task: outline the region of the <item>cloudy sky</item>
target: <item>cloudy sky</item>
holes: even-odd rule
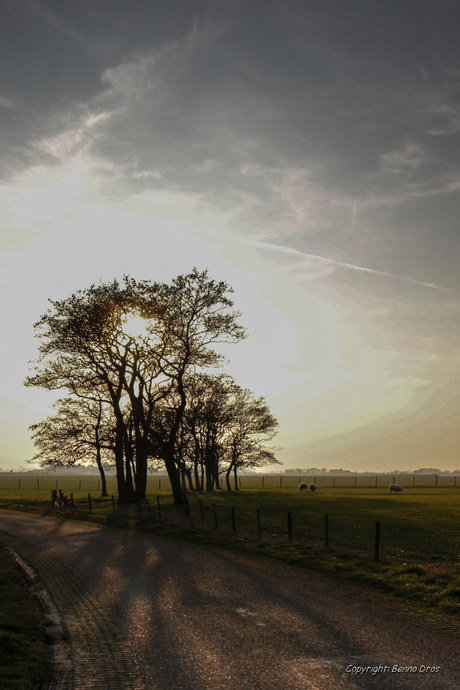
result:
[[[379,470],[460,467],[460,145],[460,43],[458,39],[458,4],[452,0],[114,0],[0,0],[0,119],[1,342],[2,380],[0,406],[2,444],[0,468],[17,468],[34,454],[27,427],[45,416],[54,396],[22,387],[36,349],[31,326],[47,308],[47,298],[62,299],[75,290],[128,273],[137,278],[167,280],[196,266],[233,285],[235,303],[250,334],[246,341],[229,349],[230,371],[239,383],[266,397],[279,421],[279,458],[288,467],[319,467]]]

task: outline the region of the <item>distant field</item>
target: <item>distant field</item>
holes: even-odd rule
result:
[[[189,493],[189,512],[173,504],[167,477],[149,476],[147,499],[138,506],[118,506],[111,498],[99,499],[98,476],[69,476],[49,475],[40,477],[3,475],[0,479],[0,507],[45,513],[50,513],[51,490],[58,488],[68,495],[73,494],[74,510],[54,511],[61,517],[93,520],[101,523],[166,534],[268,555],[301,565],[315,568],[350,581],[374,587],[442,611],[458,615],[460,600],[460,487],[453,487],[453,478],[448,476],[450,487],[443,486],[439,476],[437,488],[434,477],[416,476],[416,487],[407,484],[403,493],[390,495],[388,490],[389,479],[376,477],[359,477],[355,488],[354,477],[340,477],[347,485],[325,486],[317,476],[317,493],[298,492],[298,478],[283,476],[280,488],[280,477],[242,477],[242,490],[235,492]],[[376,521],[380,522],[379,562],[375,561]],[[108,491],[116,495],[115,477],[108,477]],[[368,480],[368,486],[359,485],[361,480]],[[87,494],[91,494],[91,515]]]
[[[407,489],[432,487],[437,488],[460,488],[460,477],[449,475],[406,475],[402,474],[390,475],[340,475],[336,476],[324,475],[285,475],[281,476],[273,475],[248,475],[242,474],[239,480],[239,487],[244,490],[271,489],[297,489],[299,482],[316,483],[319,489],[328,488],[346,489],[351,488],[371,488],[388,489],[389,484],[394,482]],[[89,491],[96,492],[101,483],[97,475],[77,475],[53,473],[38,476],[25,473],[11,473],[9,474],[0,474],[0,491],[4,489],[42,490],[51,492],[52,489],[59,487],[65,492]],[[168,477],[163,475],[151,474],[148,478],[148,492],[163,491],[171,490]],[[116,477],[108,474],[107,479],[109,493],[116,493]]]
[[[287,532],[287,512],[291,513],[293,539],[321,542],[324,538],[324,516],[328,514],[330,545],[369,549],[374,544],[375,522],[380,520],[382,535],[382,553],[407,549],[414,552],[451,553],[451,547],[458,544],[458,527],[460,516],[460,487],[454,487],[450,476],[451,487],[442,486],[440,479],[436,488],[433,477],[417,477],[417,487],[407,486],[401,494],[389,494],[387,476],[383,485],[378,485],[379,478],[358,477],[360,481],[372,479],[372,485],[348,485],[338,486],[340,480],[351,482],[349,477],[337,477],[334,488],[321,483],[317,477],[317,493],[298,492],[298,480],[291,477],[250,477],[243,477],[241,491],[201,493],[188,492],[192,516],[202,523],[202,509],[206,521],[215,522],[216,515],[220,527],[233,528],[231,508],[238,523],[238,531],[250,535],[258,534],[257,511],[263,533],[272,538],[283,538]],[[89,511],[88,494],[92,494],[92,511],[110,514],[114,512],[111,499],[98,500],[100,493],[100,481],[97,476],[46,475],[38,477],[26,475],[0,475],[0,507],[15,504],[30,510],[47,510],[50,506],[51,492],[57,488],[70,498],[72,493],[75,511]],[[161,499],[162,517],[183,517],[183,508],[173,507],[168,477],[149,476],[146,502],[141,505],[144,516],[154,517],[158,510],[157,497]],[[116,497],[116,479],[112,475],[108,479],[108,492]],[[134,516],[139,515],[137,507],[131,507]],[[122,507],[125,513],[130,508]]]

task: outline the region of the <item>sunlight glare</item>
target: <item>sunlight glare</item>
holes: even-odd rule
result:
[[[133,338],[138,339],[146,337],[148,329],[148,321],[141,316],[137,314],[130,314],[125,317],[123,326],[123,330],[126,335]]]

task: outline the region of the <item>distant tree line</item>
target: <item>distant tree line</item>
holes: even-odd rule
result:
[[[145,497],[148,469],[164,467],[169,475],[175,503],[184,503],[186,490],[211,490],[221,487],[222,475],[227,489],[238,488],[238,469],[255,468],[278,462],[273,451],[266,445],[275,435],[277,424],[264,399],[255,397],[250,390],[238,386],[232,378],[223,374],[211,374],[210,370],[220,367],[225,359],[212,348],[219,343],[236,343],[246,336],[229,295],[233,291],[227,283],[214,281],[206,273],[194,269],[190,274],[178,276],[169,284],[135,280],[126,275],[123,281],[94,285],[61,301],[50,301],[51,307],[34,326],[40,344],[38,360],[24,385],[67,391],[55,404],[55,414],[30,427],[37,452],[32,460],[49,467],[70,466],[89,461],[97,465],[102,479],[102,494],[107,495],[105,467],[115,464],[119,502],[127,502]]]
[[[283,474],[291,475],[304,476],[326,475],[326,474],[338,476],[339,475],[350,475],[354,476],[359,475],[367,476],[384,475],[411,475],[415,474],[434,475],[451,475],[460,474],[460,469],[450,470],[435,468],[421,468],[414,470],[401,470],[397,469],[389,470],[380,470],[376,471],[370,470],[365,470],[359,471],[355,470],[318,468],[317,467],[301,468],[288,468],[283,470]]]

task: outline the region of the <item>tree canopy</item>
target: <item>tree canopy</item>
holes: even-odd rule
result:
[[[252,400],[250,393],[205,372],[222,366],[225,358],[213,348],[219,343],[236,343],[246,336],[238,320],[240,314],[233,309],[230,286],[194,269],[190,274],[178,276],[169,284],[135,280],[126,275],[121,283],[115,281],[92,286],[61,301],[50,301],[51,307],[34,326],[40,345],[34,370],[25,381],[26,385],[67,391],[69,398],[59,403],[57,415],[32,428],[42,462],[51,464],[64,454],[69,463],[74,462],[85,446],[93,449],[97,463],[107,448],[111,449],[116,467],[119,502],[145,497],[149,460],[161,461],[167,470],[176,504],[184,501],[184,476],[194,464],[189,451],[198,432],[192,429],[193,405],[201,410],[195,421],[203,425],[203,404],[196,402],[197,389],[201,386],[203,396],[216,411],[220,408],[219,431],[214,428],[214,440],[206,450],[208,462],[213,453],[218,462],[214,470],[207,472],[208,486],[219,485],[219,461],[228,456],[229,429],[233,423],[234,456],[230,465],[236,476],[239,459],[244,454],[255,463],[269,451],[256,450],[257,443],[247,444],[260,433],[270,436],[276,424],[264,402]],[[229,418],[229,401],[231,394],[247,416],[252,405],[253,424],[239,422],[240,432],[236,432],[236,417]],[[70,425],[66,436],[59,428],[72,410],[79,408],[76,420],[86,418],[87,425]],[[275,461],[274,456],[265,455],[267,460]],[[227,449],[222,451],[223,438]],[[56,447],[60,442],[62,453]]]

